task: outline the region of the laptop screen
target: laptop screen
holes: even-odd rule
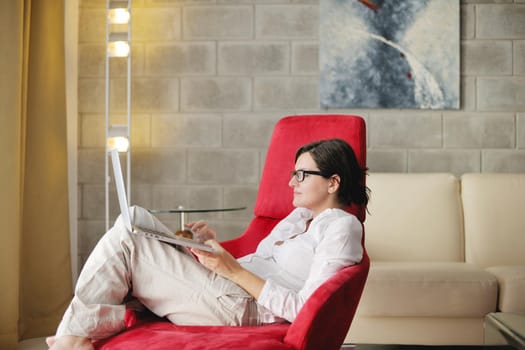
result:
[[[132,228],[129,210],[129,206],[127,200],[124,183],[121,167],[119,155],[118,151],[115,149],[111,151],[111,156],[114,174],[114,178],[116,186],[119,204],[123,221],[127,229],[132,233]]]

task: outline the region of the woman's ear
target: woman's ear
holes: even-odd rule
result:
[[[340,176],[336,174],[333,174],[329,179],[329,183],[328,192],[331,193],[335,193],[339,189],[340,183]]]

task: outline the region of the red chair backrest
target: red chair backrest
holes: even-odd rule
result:
[[[305,144],[323,139],[338,138],[345,140],[352,147],[361,166],[364,167],[366,163],[366,133],[364,120],[360,117],[340,115],[308,115],[306,116],[293,116],[285,117],[278,121],[274,129],[267,153],[254,211],[255,216],[281,219],[290,213],[293,208],[292,204],[293,194],[288,184],[291,172],[294,168],[295,154],[298,148]],[[364,220],[364,212],[358,208],[349,209],[362,221]]]
[[[240,238],[231,241],[223,242],[224,247],[237,257],[251,253],[255,250],[257,245],[271,230],[276,224],[293,210],[293,191],[288,185],[290,173],[294,168],[295,154],[299,147],[314,141],[333,138],[339,138],[348,142],[353,149],[359,163],[363,169],[366,165],[366,129],[364,120],[360,116],[322,114],[316,115],[286,116],[281,119],[276,123],[269,145],[254,210],[255,217]],[[353,207],[347,209],[363,222],[365,218],[365,207]]]

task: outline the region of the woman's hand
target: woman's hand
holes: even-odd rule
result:
[[[228,252],[214,239],[210,239],[205,242],[205,244],[213,248],[214,252],[209,252],[197,249],[198,248],[190,248],[191,252],[196,255],[200,263],[210,270],[228,279],[233,280],[235,275],[243,269],[234,257]]]
[[[204,243],[210,246],[215,250],[212,252],[203,251],[195,248],[190,248],[191,252],[195,254],[202,265],[220,275],[232,281],[240,286],[257,300],[265,283],[263,279],[242,267],[236,259],[228,252],[215,240],[209,240]]]
[[[194,239],[200,242],[204,242],[208,240],[216,240],[217,235],[215,231],[209,227],[206,221],[200,220],[198,221],[189,223],[184,225],[185,227],[190,229],[194,234]]]

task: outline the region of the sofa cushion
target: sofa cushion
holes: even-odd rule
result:
[[[400,317],[481,317],[496,310],[498,286],[496,278],[490,273],[471,264],[457,263],[387,262],[374,262],[371,266],[367,282],[358,310],[361,316]]]
[[[458,178],[450,174],[414,174],[372,173],[367,179],[367,184],[371,190],[371,199],[368,206],[369,214],[365,223],[366,233],[366,246],[372,261],[463,261],[464,257],[462,213]]]
[[[516,265],[514,266],[498,266],[487,268],[486,270],[495,275],[499,283],[499,296],[498,307],[500,311],[504,312],[525,313],[525,265],[520,266]]]
[[[464,212],[466,257],[466,261],[484,267],[510,265],[525,265],[525,255],[523,249],[525,245],[525,174],[464,174],[462,178],[462,196]]]

